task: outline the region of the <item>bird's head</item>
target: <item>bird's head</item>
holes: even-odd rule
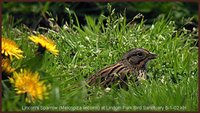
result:
[[[123,60],[126,60],[131,66],[139,68],[146,68],[146,63],[151,60],[156,58],[157,56],[157,55],[145,49],[141,48],[135,48],[137,49],[133,49],[128,52],[123,56]]]

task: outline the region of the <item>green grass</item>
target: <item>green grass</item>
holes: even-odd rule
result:
[[[13,88],[5,85],[9,82],[6,80],[2,81],[4,95],[2,98],[2,111],[21,111],[23,106],[41,106],[40,110],[51,111],[66,111],[70,110],[93,111],[101,110],[112,111],[187,111],[198,111],[198,76],[197,67],[198,49],[195,45],[197,41],[193,38],[197,35],[197,31],[191,32],[181,28],[177,29],[175,22],[168,17],[161,16],[156,19],[152,25],[146,25],[144,20],[142,19],[140,23],[135,23],[134,20],[131,24],[127,24],[125,15],[117,14],[110,7],[110,16],[104,16],[103,14],[98,18],[93,18],[89,16],[85,17],[87,25],[81,26],[77,19],[73,20],[64,27],[59,28],[57,32],[53,28],[44,33],[42,28],[38,28],[36,32],[39,32],[52,39],[55,41],[59,50],[59,56],[55,56],[46,52],[43,65],[35,70],[41,73],[41,79],[51,84],[51,89],[49,99],[43,101],[30,104],[26,104],[21,98],[23,97],[14,93]],[[88,90],[83,81],[98,70],[106,66],[116,62],[121,58],[123,54],[133,48],[145,48],[157,54],[158,58],[148,63],[148,74],[151,78],[138,86],[130,85],[129,90],[117,89],[113,88],[109,93],[97,87],[90,89],[92,94],[88,95]],[[3,19],[3,36],[8,37],[16,42],[24,52],[25,59],[19,60],[13,60],[12,67],[25,68],[30,64],[27,64],[30,59],[34,57],[34,51],[38,48],[27,37],[31,34],[30,30],[24,26],[12,27],[7,25],[7,21]],[[68,16],[77,16],[73,13]],[[142,16],[138,16],[138,18],[142,18]]]

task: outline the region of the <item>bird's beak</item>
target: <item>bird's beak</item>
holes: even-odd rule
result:
[[[149,59],[153,59],[157,58],[157,55],[153,53],[150,52],[149,57]]]

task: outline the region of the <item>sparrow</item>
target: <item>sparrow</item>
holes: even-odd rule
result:
[[[123,55],[123,57],[118,62],[114,64],[104,68],[98,71],[94,74],[88,78],[86,79],[86,83],[90,86],[96,85],[105,87],[106,88],[113,86],[111,85],[116,85],[121,88],[126,87],[128,86],[128,82],[131,80],[134,80],[134,82],[144,80],[148,79],[147,78],[146,72],[147,62],[149,62],[151,60],[156,58],[157,56],[157,55],[145,49],[141,48],[136,48],[132,49]]]

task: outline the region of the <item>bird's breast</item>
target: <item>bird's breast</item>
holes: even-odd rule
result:
[[[145,70],[140,70],[139,69],[137,78],[140,82],[140,80],[146,80],[147,79],[146,72]]]

